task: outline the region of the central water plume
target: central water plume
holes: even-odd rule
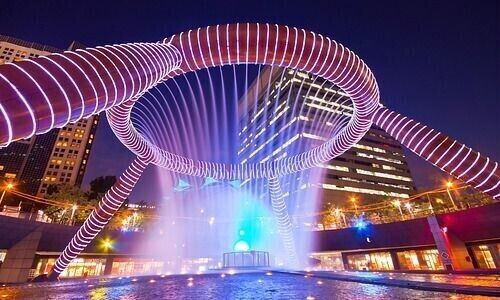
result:
[[[185,74],[166,81],[145,94],[132,110],[131,120],[136,130],[150,142],[169,152],[199,160],[226,163],[259,163],[301,153],[316,146],[343,128],[349,120],[350,99],[343,96],[341,91],[330,83],[302,73],[286,69],[248,65],[242,66],[233,65],[213,68]],[[150,229],[150,242],[143,244],[143,251],[168,262],[167,271],[173,272],[197,271],[196,263],[200,269],[219,267],[223,252],[250,250],[270,251],[272,259],[271,264],[279,266],[286,260],[272,212],[266,180],[227,181],[220,182],[212,178],[198,178],[181,175],[157,168],[157,184],[162,187],[162,195],[158,195],[157,204],[161,209],[159,218]],[[317,189],[306,188],[310,182],[320,182],[322,173],[320,168],[293,174],[280,178],[289,212],[292,217],[300,257],[305,259],[310,244],[309,235],[304,226],[312,223],[319,193]]]

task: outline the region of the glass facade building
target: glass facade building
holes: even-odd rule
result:
[[[300,72],[286,69],[274,68],[264,68],[258,77],[252,84],[240,102],[239,114],[240,118],[240,148],[238,153],[241,163],[251,162],[256,163],[285,157],[303,152],[321,144],[333,135],[348,121],[353,109],[350,99],[340,88],[323,79]],[[353,194],[359,201],[359,205],[386,198],[409,198],[415,191],[414,183],[401,145],[381,129],[373,126],[359,143],[342,155],[314,170],[306,171],[281,179],[285,190],[291,193],[301,190],[317,190],[322,196],[323,204],[344,205]]]

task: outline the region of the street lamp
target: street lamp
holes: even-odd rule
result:
[[[74,224],[73,219],[76,211],[78,207],[76,204],[73,204],[72,207],[72,211],[70,219],[70,224],[72,225]]]
[[[394,202],[393,200],[394,207],[395,205],[398,209],[400,213],[402,221],[404,218],[404,217],[401,206],[401,201],[399,200],[395,200]]]
[[[406,208],[409,212],[413,220],[414,217],[414,214],[413,213],[411,204],[410,204],[408,201],[405,205]]]
[[[102,249],[106,252],[113,249],[114,247],[114,241],[109,238],[106,238],[101,240],[101,245],[100,245]]]
[[[453,182],[449,181],[446,182],[446,187],[447,193],[451,202],[453,206],[454,210],[457,210],[457,207],[451,194],[450,190],[453,186]]]
[[[340,208],[336,208],[335,211],[336,218],[342,217],[343,223],[344,223],[344,227],[347,227],[347,223],[346,220],[345,215]],[[341,223],[340,221],[339,223]]]
[[[358,214],[358,210],[356,202],[356,198],[355,197],[351,197],[350,200],[352,202],[354,206],[356,215]]]
[[[6,191],[9,190],[13,189],[14,185],[12,183],[8,183],[4,189],[1,196],[0,197],[0,204],[1,204],[4,198]]]
[[[138,215],[138,214],[135,210],[132,216],[132,227],[135,229],[133,230],[137,229],[135,228]]]

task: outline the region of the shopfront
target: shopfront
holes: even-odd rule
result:
[[[348,269],[352,270],[369,271],[379,271],[394,270],[394,264],[391,255],[391,253],[387,251],[388,252],[377,252],[362,254],[347,254],[346,257],[347,257]]]
[[[75,258],[68,266],[60,275],[61,278],[69,278],[88,277],[99,276],[104,275],[104,273],[106,262],[106,258]],[[41,274],[45,274],[49,273],[52,269],[55,263],[56,259],[54,258],[41,258],[38,262],[34,273],[34,277],[35,277]]]
[[[399,264],[401,270],[444,270],[444,267],[439,257],[439,253],[437,249],[427,249],[423,250],[413,250],[401,251],[397,252],[397,257]]]
[[[5,259],[5,257],[7,253],[7,251],[4,251],[0,250],[0,266],[1,264]]]
[[[157,261],[153,259],[137,258],[114,258],[112,264],[111,275],[139,275],[158,274],[162,273],[164,265],[164,261]]]
[[[493,269],[500,268],[500,243],[491,243],[489,244],[485,243],[483,244],[475,245],[471,247],[472,251],[478,267],[481,269]]]
[[[318,260],[319,262],[320,263],[315,266],[315,269],[320,270],[325,270],[329,271],[338,270],[344,270],[344,266],[342,258],[342,255],[340,251],[335,251],[337,252],[314,253],[309,257]]]

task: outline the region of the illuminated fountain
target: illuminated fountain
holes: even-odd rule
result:
[[[243,65],[212,67],[205,71],[189,73],[164,82],[142,97],[131,112],[131,121],[140,134],[162,148],[184,156],[200,160],[227,163],[240,163],[245,159],[243,145],[255,137],[265,140],[280,132],[279,136],[275,138],[280,146],[268,145],[262,149],[261,154],[253,157],[252,161],[259,162],[280,148],[286,149],[286,155],[293,155],[312,148],[312,144],[302,139],[292,143],[286,142],[304,130],[299,126],[284,127],[277,124],[298,124],[296,116],[282,115],[276,107],[285,102],[290,105],[297,102],[296,95],[277,89],[269,82],[260,84],[259,91],[270,105],[267,112],[261,110],[262,103],[257,101],[250,86],[255,87],[256,81],[271,72],[278,78],[298,78],[295,73],[291,75],[289,69]],[[188,265],[195,258],[203,258],[206,262],[202,269],[216,268],[224,264],[221,253],[230,251],[247,252],[247,256],[253,256],[254,251],[266,251],[266,263],[275,266],[285,266],[284,248],[276,240],[277,232],[266,180],[217,180],[211,177],[197,177],[182,175],[157,167],[158,184],[162,189],[160,208],[161,218],[147,230],[152,232],[149,243],[140,245],[140,252],[167,262],[167,272],[180,272],[197,271],[198,267]],[[314,172],[308,171],[296,172],[282,179],[283,183],[287,183],[285,200],[288,204],[288,210],[293,218],[314,210],[317,198],[312,190],[300,191],[298,178],[303,183],[322,170],[318,169]],[[339,124],[342,108],[330,113],[310,113],[310,117],[318,120],[314,122],[316,131],[325,131],[328,136]],[[297,250],[300,257],[305,257],[311,244],[308,234],[299,235],[298,223],[304,219],[294,221],[294,239],[301,239]],[[265,132],[251,120],[265,113],[270,118],[280,117],[279,121],[267,126]],[[317,93],[312,91],[309,85],[302,85],[297,92],[313,96]],[[294,109],[298,111],[308,109],[301,103]],[[248,259],[244,262],[265,262],[259,259]],[[342,104],[349,105],[349,99],[343,99]],[[283,156],[279,150],[274,156]],[[318,126],[328,122],[329,126]],[[217,105],[220,101],[225,105]]]
[[[205,180],[209,178],[219,181],[264,181],[267,189],[286,266],[294,268],[299,266],[301,257],[297,244],[287,204],[287,190],[281,185],[281,180],[325,163],[347,151],[363,137],[372,124],[379,126],[412,151],[444,171],[488,194],[495,198],[500,198],[500,173],[498,163],[443,134],[379,105],[379,90],[373,74],[365,63],[349,49],[322,35],[287,26],[243,23],[245,24],[220,25],[192,30],[170,37],[158,43],[124,44],[78,50],[0,66],[0,145],[6,145],[13,141],[49,131],[105,110],[111,127],[116,135],[137,157],[118,180],[85,222],[59,258],[50,277],[55,279],[66,267],[102,230],[127,197],[146,167],[151,164],[182,176],[195,177]],[[155,117],[135,117],[134,110],[145,111],[139,108],[155,91],[159,84],[213,67],[251,64],[287,68],[319,76],[339,87],[349,98],[352,112],[339,120],[329,139],[307,150],[284,157],[257,162],[232,160],[229,156],[219,161],[216,151],[203,156],[198,150],[191,154],[185,146],[205,143],[213,138],[203,130],[188,144],[169,148],[177,142],[161,124],[169,115],[158,115],[154,110]],[[186,124],[205,125],[204,111],[199,110],[206,106],[187,108],[200,119]],[[213,106],[224,105],[227,99],[219,99]],[[218,149],[232,150],[229,144]],[[230,115],[228,110],[222,110],[228,114],[228,120],[237,115]],[[273,147],[282,147],[277,140]],[[215,119],[216,126],[223,121]]]

